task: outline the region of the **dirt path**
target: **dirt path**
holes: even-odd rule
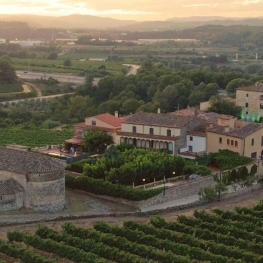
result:
[[[210,211],[216,208],[224,210],[232,210],[238,206],[243,206],[250,207],[255,205],[259,201],[263,199],[263,190],[259,189],[251,193],[230,199],[227,199],[219,202],[215,202],[207,205],[196,208],[175,212],[161,214],[167,220],[175,220],[179,214],[183,214],[189,216],[193,215],[194,210],[199,209],[205,209],[206,211]],[[148,216],[132,216],[112,217],[104,217],[96,216],[98,217],[84,219],[68,220],[68,222],[72,222],[79,226],[88,227],[92,227],[93,223],[102,220],[107,222],[111,224],[121,224],[125,221],[131,220],[136,221],[144,222],[148,222],[150,217]],[[23,229],[28,232],[33,233],[36,229],[39,223],[33,223],[31,224],[26,224],[13,226],[1,227],[0,230],[0,238],[6,239],[6,234],[8,231],[19,230]],[[45,222],[41,223],[55,229],[60,230],[65,221],[54,221],[52,222]],[[35,215],[31,214],[30,218],[33,219]],[[76,213],[76,211],[71,211]],[[83,209],[83,207],[80,208]],[[9,216],[12,217],[12,215]]]

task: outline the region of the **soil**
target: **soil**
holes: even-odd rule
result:
[[[216,208],[224,210],[233,210],[235,207],[240,206],[252,207],[253,206],[263,199],[263,192],[261,188],[256,191],[230,199],[226,199],[222,201],[213,203],[198,207],[199,211],[203,209],[209,212]],[[150,218],[149,216],[132,216],[112,217],[103,217],[103,218],[98,215],[97,217],[93,218],[70,220],[67,222],[72,222],[78,226],[87,227],[92,227],[93,223],[102,220],[107,222],[111,224],[116,224],[121,225],[125,221],[133,221],[148,222]],[[23,230],[27,232],[32,233],[36,230],[39,223],[31,223],[33,224],[28,224],[9,226],[4,226],[0,228],[0,239],[6,239],[6,233],[10,231],[17,230]],[[175,220],[177,216],[183,214],[187,216],[192,216],[194,211],[198,208],[187,209],[187,210],[169,213],[163,213],[162,215],[166,220],[170,221]],[[61,230],[61,226],[66,222],[64,221],[54,221],[52,222],[43,222],[42,224],[50,227],[56,230]],[[115,203],[115,208],[111,208],[111,211],[118,210],[126,211],[131,211],[131,207],[125,208],[121,205],[116,205]],[[84,209],[85,205],[84,203],[78,207],[72,208],[70,213],[74,214],[78,209]],[[30,218],[34,219],[36,215],[30,213]],[[9,218],[13,216],[18,216],[13,214],[9,214]],[[21,218],[27,214],[20,214]],[[75,205],[76,199],[72,206],[76,206]],[[105,202],[105,199],[103,202],[106,208]],[[75,197],[77,199],[80,197]],[[0,215],[0,220],[2,217]],[[92,204],[95,205],[95,203]],[[100,210],[100,208],[97,209]]]

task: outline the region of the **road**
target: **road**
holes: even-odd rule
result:
[[[60,82],[72,83],[77,84],[84,84],[85,82],[85,77],[72,75],[73,74],[53,73],[39,72],[25,71],[21,71],[20,70],[16,71],[16,73],[21,79],[26,80],[38,79],[43,78],[47,79],[51,77],[58,80]],[[136,75],[137,71],[140,67],[139,65],[129,64],[122,64],[125,66],[129,67],[129,69],[126,75]],[[102,78],[94,78],[93,84],[97,87],[99,80]]]

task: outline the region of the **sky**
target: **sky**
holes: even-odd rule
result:
[[[0,14],[31,14],[59,16],[74,14],[83,14],[129,20],[131,19],[140,21],[145,20],[163,20],[175,17],[204,16],[245,17],[256,17],[263,16],[263,0],[88,0],[84,1],[74,0],[13,0],[9,1],[5,0],[0,0]]]

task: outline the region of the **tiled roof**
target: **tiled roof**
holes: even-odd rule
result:
[[[193,108],[187,108],[185,109],[179,110],[171,113],[169,114],[173,114],[179,116],[193,116],[203,114],[206,112]]]
[[[184,116],[177,116],[172,114],[152,113],[138,112],[128,117],[124,122],[125,123],[140,124],[157,126],[176,127],[182,127],[194,119],[194,117]]]
[[[259,83],[256,85],[254,85],[242,87],[237,88],[237,90],[249,91],[258,92],[263,92],[263,83]]]
[[[0,147],[0,170],[8,171],[20,174],[37,173],[46,173],[59,171],[65,168],[66,164],[62,161],[48,156],[36,153],[30,152],[11,149]]]
[[[102,114],[94,116],[93,118],[95,118],[110,125],[114,127],[118,127],[121,126],[121,119],[112,115],[108,113],[104,113],[106,114]]]
[[[222,115],[212,112],[207,113],[201,114],[197,117],[204,120],[205,120],[206,123],[217,123],[217,119]]]
[[[261,129],[263,129],[263,125],[258,123],[249,123],[243,127],[239,128],[230,129],[232,128],[230,128],[228,132],[225,132],[225,126],[215,125],[207,130],[209,132],[225,135],[233,137],[242,138],[242,139],[245,138],[251,134]]]
[[[9,180],[8,180],[2,183],[0,183],[0,195],[11,195],[15,194],[19,192],[23,192],[24,190],[20,184],[18,184],[15,180],[11,179]]]

